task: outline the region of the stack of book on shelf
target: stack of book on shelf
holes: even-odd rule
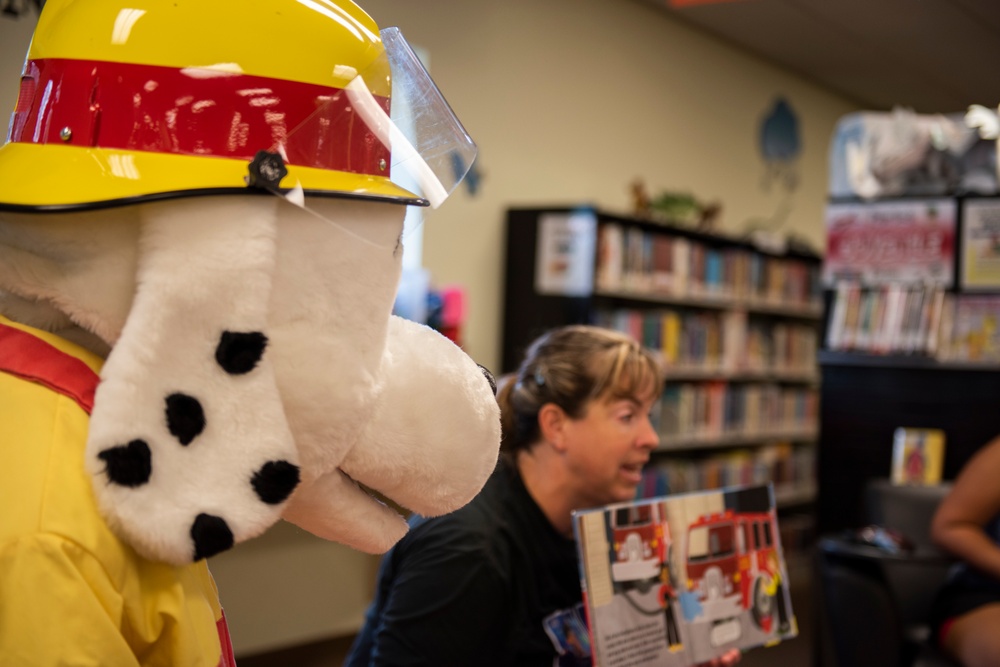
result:
[[[815,430],[818,418],[818,404],[817,391],[814,387],[786,386],[770,383],[736,383],[721,381],[668,383],[662,395],[657,416],[658,426],[664,448],[677,444],[688,445],[699,440],[716,441],[727,436],[752,436],[763,435],[776,437],[798,435],[808,435]]]
[[[806,325],[783,322],[769,323],[757,322],[747,327],[745,340],[736,340],[736,348],[740,367],[752,370],[809,375],[814,374],[817,355],[816,328],[812,325]]]
[[[627,333],[646,347],[660,353],[668,366],[709,371],[720,370],[724,367],[723,348],[723,337],[731,330],[724,321],[724,312],[684,311],[670,308],[651,310],[621,308],[596,311],[594,324]]]
[[[666,458],[656,461],[645,469],[642,483],[637,491],[637,497],[646,498],[705,489],[714,489],[737,485],[748,485],[772,482],[779,501],[786,498],[790,501],[807,500],[815,493],[815,475],[816,453],[813,447],[795,447],[787,441],[750,448],[720,452],[697,458]]]
[[[598,231],[595,276],[596,289],[600,292],[637,293],[709,298],[746,299],[756,303],[786,306],[792,305],[814,307],[819,303],[819,270],[817,265],[789,258],[768,256],[742,247],[715,246],[690,238],[605,221],[600,223]]]
[[[911,286],[896,284],[867,288],[855,282],[840,282],[833,293],[826,342],[829,350],[860,352],[874,354],[911,354],[958,362],[1000,362],[1000,296],[981,294],[952,294],[937,286]]]
[[[942,287],[935,285],[917,285],[891,284],[867,288],[856,282],[839,282],[833,293],[826,340],[828,349],[836,351],[854,351],[878,354],[918,354],[936,356],[942,348],[942,337],[946,338],[949,325],[950,298]]]
[[[647,347],[662,354],[669,377],[691,372],[757,373],[790,374],[804,376],[814,376],[817,348],[814,325],[785,321],[756,320],[749,322],[744,311],[711,312],[674,308],[640,309],[619,308],[596,311],[595,324],[627,333]]]
[[[1000,295],[960,295],[952,298],[946,312],[946,323],[947,331],[939,355],[942,360],[965,362],[988,363],[1000,363]]]

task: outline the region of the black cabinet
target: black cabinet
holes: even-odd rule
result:
[[[898,357],[880,357],[823,351],[819,355],[822,378],[820,408],[818,528],[822,533],[858,527],[865,523],[864,490],[870,479],[888,479],[890,475],[894,431],[898,427],[932,428],[943,429],[946,439],[943,478],[951,481],[975,451],[1000,433],[1000,366],[941,362],[929,359]]]

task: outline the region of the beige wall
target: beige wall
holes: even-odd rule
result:
[[[664,190],[688,191],[703,200],[723,202],[723,229],[741,232],[752,218],[770,218],[788,195],[783,190],[763,190],[764,166],[757,147],[759,122],[780,94],[798,112],[803,150],[799,163],[799,186],[792,196],[788,226],[822,249],[828,143],[838,117],[856,109],[847,101],[677,23],[645,4],[623,0],[464,0],[366,0],[364,6],[381,26],[399,25],[410,42],[429,50],[434,78],[480,147],[479,165],[485,176],[480,193],[474,199],[461,190],[425,224],[423,258],[437,284],[464,283],[470,295],[467,349],[481,363],[497,368],[500,354],[504,211],[507,206],[588,203],[624,213],[630,208],[628,185],[641,176],[652,193]]]
[[[7,125],[15,104],[19,87],[19,80],[26,52],[30,42],[31,34],[36,17],[32,12],[16,21],[0,15],[0,131],[6,136]]]
[[[630,208],[628,185],[640,176],[653,194],[663,190],[688,191],[701,200],[723,203],[722,228],[741,232],[752,219],[770,218],[788,197],[792,210],[787,226],[821,247],[828,141],[837,118],[856,108],[847,101],[685,27],[639,1],[624,0],[363,0],[362,4],[382,26],[399,25],[409,41],[429,51],[434,77],[480,147],[481,191],[475,198],[461,190],[425,224],[424,262],[437,285],[458,283],[467,287],[470,299],[465,347],[480,363],[496,369],[500,355],[504,210],[507,206],[590,203],[624,213]],[[803,151],[799,163],[799,188],[793,193],[761,187],[766,172],[757,147],[759,122],[778,96],[784,96],[799,115]],[[30,21],[0,20],[0,106],[4,118],[13,105]]]

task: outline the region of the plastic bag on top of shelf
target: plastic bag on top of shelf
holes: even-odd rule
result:
[[[964,113],[942,114],[918,114],[909,109],[897,108],[890,112],[857,112],[845,115],[838,123],[831,142],[829,195],[834,198],[856,198],[869,199],[885,197],[964,194],[993,194],[998,192],[997,145],[995,141],[983,139],[977,129],[968,125]]]

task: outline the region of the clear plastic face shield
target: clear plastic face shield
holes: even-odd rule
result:
[[[408,203],[414,206],[439,207],[467,175],[476,157],[478,149],[397,27],[380,31],[384,52],[361,73],[349,67],[338,67],[334,73],[344,81],[343,87],[319,97],[318,109],[279,138],[268,154],[258,154],[251,165],[250,185],[266,189],[332,225],[344,229],[338,222],[322,215],[309,201],[310,192],[321,195],[340,190],[344,195]],[[418,227],[424,216],[410,214],[402,237]]]

